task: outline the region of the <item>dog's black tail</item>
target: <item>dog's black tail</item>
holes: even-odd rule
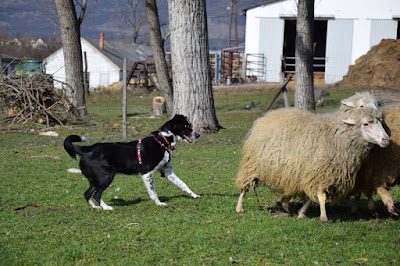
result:
[[[84,152],[81,147],[73,144],[73,142],[86,142],[86,139],[77,135],[70,135],[64,139],[64,147],[67,152],[72,158],[76,159],[76,154],[80,155],[80,157],[83,153]]]

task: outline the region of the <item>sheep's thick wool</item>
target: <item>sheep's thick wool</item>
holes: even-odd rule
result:
[[[363,193],[370,198],[374,192],[380,188],[385,189],[389,188],[394,185],[397,180],[400,179],[400,105],[389,105],[381,109],[384,117],[384,121],[383,125],[387,128],[387,131],[390,136],[390,141],[389,146],[383,149],[374,145],[371,151],[363,162],[357,177],[355,186],[354,193]],[[393,201],[389,195],[390,199],[382,199],[387,208],[391,211],[393,211],[389,208],[393,208]]]
[[[318,115],[305,111],[289,108],[272,111],[255,121],[250,133],[244,143],[242,154],[242,158],[237,176],[236,183],[241,190],[246,190],[251,186],[267,186],[284,200],[296,197],[307,197],[314,202],[318,202],[317,194],[318,190],[326,191],[327,201],[335,203],[345,198],[354,187],[356,176],[363,161],[370,151],[372,145],[364,140],[361,134],[360,125],[352,126],[347,125],[342,121],[351,117],[357,121],[361,121],[361,117],[370,116],[373,121],[381,116],[379,111],[370,108],[354,110],[350,113],[339,111],[330,114]]]

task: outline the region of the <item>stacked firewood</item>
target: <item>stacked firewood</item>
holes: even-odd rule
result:
[[[63,91],[54,89],[51,76],[39,73],[31,76],[25,75],[13,75],[3,76],[3,79],[0,83],[0,100],[7,113],[6,121],[12,124],[17,123],[23,123],[32,122],[49,125],[56,123],[63,125],[66,120],[73,115],[74,109],[72,105],[67,99]]]

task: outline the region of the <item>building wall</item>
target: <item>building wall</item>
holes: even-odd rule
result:
[[[259,44],[260,50],[264,55],[264,63],[265,75],[263,79],[268,82],[279,82],[281,70],[281,61],[282,51],[284,36],[284,20],[277,18],[262,18],[260,21],[260,33]],[[251,67],[250,63],[247,67]]]
[[[120,70],[118,66],[117,66],[94,47],[82,37],[81,41],[82,47],[82,52],[86,52],[88,65],[89,81],[89,85],[91,90],[100,86],[107,86],[113,83],[121,80]],[[52,74],[55,80],[54,86],[57,88],[62,88],[63,84],[56,81],[57,80],[65,82],[65,70],[64,63],[63,50],[62,48],[57,51],[45,59],[44,62],[46,65],[46,74]]]
[[[326,58],[330,61],[330,65],[325,74],[328,76],[328,83],[339,81],[347,71],[350,64],[354,64],[358,58],[369,51],[372,46],[378,43],[384,38],[396,38],[396,33],[398,21],[392,19],[395,17],[400,17],[400,5],[398,0],[320,0],[315,0],[315,18],[328,18],[333,21],[338,20],[345,20],[349,23],[341,24],[336,24],[334,28],[329,26],[329,21],[327,35],[332,37],[327,42],[327,46],[333,47],[339,45],[340,39],[335,39],[332,35],[341,36],[329,31],[332,29],[347,32],[352,29],[352,37],[350,43],[346,38],[346,44],[352,47],[346,47],[343,55],[335,54],[342,58]],[[288,17],[297,17],[297,8],[295,0],[282,0],[247,10],[246,16],[246,54],[265,52],[266,47],[261,47],[260,35],[273,24],[266,25],[265,18],[273,18],[283,20]],[[261,79],[268,81],[279,81],[279,73],[266,75],[270,69],[265,69],[265,76],[259,75]],[[279,37],[275,28],[272,34]],[[279,55],[275,57],[279,59],[282,55],[282,48]],[[281,42],[280,38],[275,40],[275,42]],[[349,61],[348,65],[342,64],[346,61]],[[341,30],[336,27],[343,27]],[[280,64],[276,60],[276,64]],[[266,67],[271,63],[269,62]]]

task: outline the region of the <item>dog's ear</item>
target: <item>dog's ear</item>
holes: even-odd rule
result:
[[[162,125],[159,129],[160,130],[165,132],[169,131],[173,128],[174,124],[172,121],[174,119],[170,119],[172,120],[169,120]]]

